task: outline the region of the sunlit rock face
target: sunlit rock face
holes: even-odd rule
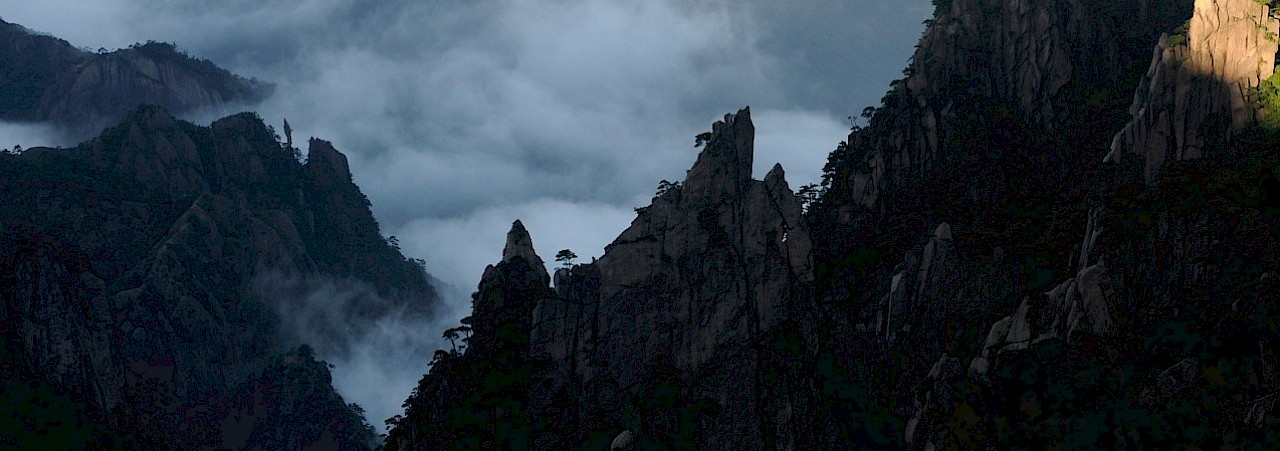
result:
[[[1136,93],[1130,111],[1134,119],[1114,138],[1107,161],[1136,157],[1145,162],[1144,175],[1148,184],[1157,180],[1164,161],[1204,158],[1208,150],[1222,146],[1229,137],[1257,123],[1262,113],[1249,98],[1249,93],[1272,75],[1279,41],[1280,21],[1272,16],[1268,7],[1251,0],[1198,0],[1187,26],[1175,33],[1163,35],[1153,52],[1151,64]]]

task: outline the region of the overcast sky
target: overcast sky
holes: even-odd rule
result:
[[[397,235],[407,255],[425,259],[432,274],[468,293],[473,290],[485,265],[500,259],[505,234],[513,219],[523,219],[542,258],[550,263],[557,249],[572,248],[587,262],[631,222],[634,207],[647,205],[660,179],[681,180],[696,156],[693,137],[722,115],[750,104],[757,129],[756,177],[761,177],[774,162],[782,162],[792,188],[817,180],[826,156],[849,131],[847,118],[878,102],[892,79],[899,77],[932,9],[928,0],[736,0],[593,0],[210,0],[0,0],[0,17],[86,48],[118,48],[146,40],[166,41],[236,72],[278,84],[275,96],[255,109],[279,130],[281,118],[289,118],[297,143],[311,136],[327,139],[349,156],[355,179],[370,200],[385,235]],[[0,143],[29,138],[35,131],[0,125]],[[456,318],[471,306],[463,295],[454,301]],[[366,406],[375,417],[395,407]],[[212,117],[192,117],[205,125]]]

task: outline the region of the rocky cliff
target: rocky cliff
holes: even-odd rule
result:
[[[1256,2],[1236,1],[1196,2],[1192,18],[1176,33],[1163,35],[1154,50],[1150,66],[1135,94],[1130,110],[1133,120],[1115,137],[1106,160],[1110,161],[1133,156],[1144,161],[1144,178],[1149,183],[1154,182],[1164,161],[1202,158],[1208,150],[1222,147],[1231,136],[1258,124],[1262,113],[1253,103],[1251,95],[1274,71],[1280,21],[1271,16],[1269,7]]]
[[[765,413],[777,408],[789,410],[787,394],[759,379],[765,365],[762,348],[781,323],[802,319],[810,311],[808,287],[813,277],[810,239],[797,199],[787,185],[781,166],[775,165],[763,181],[751,180],[754,129],[748,108],[713,124],[710,138],[684,183],[657,196],[596,262],[570,269],[557,289],[563,296],[540,301],[535,312],[532,353],[551,357],[555,378],[587,386],[604,382],[618,387],[595,394],[598,406],[629,394],[658,363],[666,362],[681,374],[700,375],[683,381],[687,397],[717,406],[717,412],[700,419],[708,428],[692,438],[699,446],[720,449],[740,449],[751,446],[768,430],[792,428],[790,413]],[[663,443],[657,431],[638,430],[641,440]],[[642,417],[635,426],[640,429],[657,427]]]
[[[1133,0],[1069,0],[1037,1],[955,0],[941,3],[901,79],[893,83],[880,106],[863,112],[869,120],[866,131],[853,132],[837,161],[846,167],[829,182],[848,192],[853,204],[873,209],[879,200],[909,187],[973,153],[979,143],[993,147],[985,153],[995,158],[1035,157],[1048,166],[1068,168],[1072,160],[1091,157],[1097,150],[1084,145],[1101,129],[1124,119],[1114,114],[1116,104],[1132,97],[1136,63],[1147,60],[1154,38],[1184,19],[1191,0],[1167,1]],[[1024,136],[1033,130],[1073,138],[1067,144]]]
[[[515,426],[525,434],[496,443],[500,446],[560,449],[606,443],[625,428],[637,443],[646,446],[739,449],[757,447],[764,436],[784,447],[796,445],[789,432],[807,425],[808,398],[792,391],[806,391],[806,383],[777,383],[768,375],[788,369],[773,347],[784,328],[790,335],[803,333],[795,324],[808,323],[812,269],[811,244],[798,200],[786,184],[782,168],[776,165],[762,181],[751,179],[754,132],[749,110],[745,109],[714,123],[705,147],[684,182],[656,196],[596,262],[558,271],[553,292],[537,258],[518,222],[509,239],[503,263],[486,271],[475,300],[473,344],[462,357],[440,359],[408,402],[409,412],[390,434],[401,450],[442,443],[438,430],[459,407],[444,387],[467,380],[448,376],[459,366],[474,368],[487,360],[488,343],[506,335],[511,342],[525,344],[519,351],[532,374],[520,386],[518,406],[532,422]],[[519,262],[537,262],[533,274],[517,278],[509,274]],[[506,331],[482,325],[504,315],[517,321]]]
[[[91,53],[75,48],[65,41],[53,37],[34,33],[18,25],[0,21],[0,94],[5,100],[0,106],[0,120],[29,122],[33,121],[50,122],[77,137],[90,137],[140,105],[157,105],[179,115],[207,108],[253,104],[271,95],[273,85],[237,76],[205,60],[197,59],[180,52],[171,44],[150,42],[110,52]]]
[[[1188,19],[1179,32],[1171,21],[1115,21],[1116,30],[1143,30],[1156,55],[1145,76],[1122,79],[1132,94],[1131,119],[1084,122],[1103,131],[1083,130],[1080,123],[1043,121],[1054,108],[1031,108],[1019,91],[986,90],[981,99],[1020,114],[992,129],[988,119],[973,117],[959,122],[964,139],[952,139],[939,158],[956,164],[941,172],[912,154],[922,141],[892,139],[917,126],[894,121],[932,100],[884,105],[831,156],[824,195],[813,216],[820,274],[819,297],[836,303],[829,320],[857,345],[827,347],[861,379],[868,380],[902,423],[902,446],[914,449],[1011,447],[1275,447],[1273,403],[1275,327],[1266,291],[1277,241],[1274,200],[1274,135],[1256,128],[1262,111],[1247,101],[1275,64],[1274,21],[1259,2],[1200,0],[1193,5],[1147,4],[1127,10],[1139,17],[1168,8]],[[1067,111],[1084,111],[1084,117],[1116,118],[1117,102],[1083,96],[1087,90],[1054,94]],[[964,18],[969,3],[956,1],[935,19],[912,63],[938,60],[931,42],[949,15]],[[999,17],[1036,10],[1012,3],[967,11],[973,17]],[[1069,19],[1078,27],[1108,16],[1099,10]],[[1018,75],[1017,65],[996,65],[992,80]],[[1142,65],[1131,57],[1108,68],[1122,74]],[[1023,81],[1028,93],[1053,94],[1053,86]],[[916,86],[929,86],[944,70],[928,73]],[[1185,409],[1209,409],[1213,418],[1197,418]],[[1076,2],[1043,2],[1071,12]],[[850,277],[871,288],[857,291],[847,285]],[[1087,54],[1071,65],[1095,64]],[[977,163],[966,155],[985,153]]]
[[[365,198],[351,180],[344,157],[324,141],[312,140],[308,162],[301,164],[254,114],[239,114],[202,128],[176,119],[159,107],[142,107],[97,138],[70,149],[35,148],[18,155],[0,154],[0,184],[7,195],[0,203],[0,261],[4,269],[0,292],[6,371],[15,378],[64,393],[100,424],[149,446],[189,448],[247,443],[271,449],[323,439],[351,449],[368,447],[371,437],[328,384],[328,369],[306,356],[284,356],[300,339],[280,326],[281,303],[302,300],[277,294],[306,287],[272,285],[273,291],[263,291],[263,281],[348,280],[372,287],[375,294],[343,300],[350,328],[370,327],[385,312],[403,310],[429,316],[436,298],[424,272],[383,241]],[[288,426],[272,413],[268,420],[232,418],[250,401],[254,412],[286,412],[296,418],[311,414],[288,409],[322,409],[335,423]],[[263,391],[264,400],[231,402],[240,385]],[[219,428],[225,420],[246,427]]]

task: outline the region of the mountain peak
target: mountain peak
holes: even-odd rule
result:
[[[695,164],[687,173],[685,193],[700,198],[720,197],[724,194],[733,194],[745,183],[751,180],[754,151],[753,145],[755,131],[750,115],[749,107],[745,107],[734,114],[726,114],[723,119],[714,123],[709,137]]]
[[[542,266],[543,262],[537,254],[533,246],[531,236],[523,224],[520,220],[515,220],[508,234],[503,253],[503,262],[509,262],[518,257],[524,258],[529,263],[538,267]]]

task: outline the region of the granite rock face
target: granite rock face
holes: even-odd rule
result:
[[[1268,400],[1278,387],[1268,380],[1268,350],[1277,339],[1261,287],[1277,262],[1268,255],[1277,243],[1273,200],[1275,159],[1266,134],[1254,129],[1260,113],[1242,102],[1274,66],[1273,20],[1258,2],[987,2],[959,0],[942,4],[901,82],[833,154],[825,171],[823,196],[810,210],[818,273],[816,298],[833,336],[817,345],[820,357],[829,352],[870,394],[866,405],[845,404],[873,415],[883,406],[894,419],[882,428],[895,431],[902,441],[878,440],[871,447],[915,449],[1102,446],[1106,447],[1255,446],[1276,441],[1264,428],[1279,422]],[[1181,415],[1178,410],[1207,406],[1230,413],[1206,421]],[[1186,44],[1165,36],[1188,18]],[[1203,433],[1172,432],[1199,421],[1206,425]],[[1168,187],[1146,186],[1157,174]],[[1160,64],[1148,65],[1153,45]],[[1176,155],[1155,163],[1148,155]]]
[[[233,115],[204,128],[176,120],[161,108],[140,108],[98,138],[71,149],[32,149],[20,155],[0,155],[1,186],[8,195],[0,203],[0,259],[6,268],[0,298],[6,344],[3,365],[14,377],[56,387],[120,433],[137,435],[144,444],[166,448],[218,446],[230,437],[214,426],[230,411],[220,408],[238,385],[270,365],[298,339],[280,328],[274,298],[266,298],[258,288],[264,276],[321,277],[366,283],[397,305],[352,305],[351,328],[367,327],[382,313],[400,309],[430,314],[436,297],[422,272],[382,240],[364,197],[350,180],[344,157],[323,141],[312,141],[312,160],[302,165],[272,137],[266,126],[252,114]],[[308,377],[313,389],[298,393],[323,397],[285,400],[290,392],[280,392],[267,401],[271,409],[297,408],[313,401],[338,411],[349,410],[329,385],[327,367],[322,378]],[[368,446],[369,436],[362,428],[325,429],[328,439]],[[270,433],[292,437],[287,430]]]
[[[1262,113],[1249,99],[1249,93],[1272,75],[1280,39],[1280,21],[1270,15],[1270,8],[1250,0],[1197,0],[1188,26],[1177,34],[1162,36],[1154,50],[1150,66],[1137,91],[1130,109],[1133,119],[1114,139],[1107,161],[1135,157],[1145,162],[1144,176],[1148,184],[1157,180],[1163,161],[1205,158],[1207,149],[1221,148],[1229,137],[1249,126],[1256,125]]]

